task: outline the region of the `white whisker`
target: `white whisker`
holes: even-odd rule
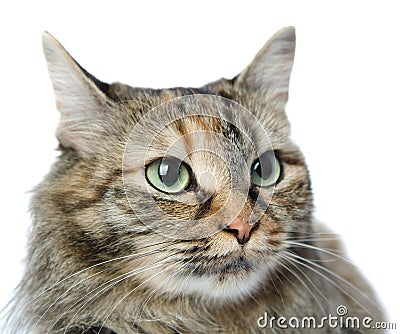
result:
[[[143,252],[139,253],[131,254],[119,257],[118,257],[101,262],[85,268],[67,276],[56,283],[52,284],[51,286],[47,288],[38,295],[37,295],[32,299],[24,306],[25,308],[36,301],[39,298],[47,292],[51,290],[57,286],[58,285],[68,280],[89,270],[103,265],[122,260],[136,256],[139,256],[146,255],[147,252]],[[161,242],[149,245],[142,247],[142,249],[144,249],[150,247],[158,246],[170,243],[169,241],[167,242]],[[151,255],[153,254],[148,254]]]
[[[147,279],[143,281],[133,289],[125,295],[115,304],[114,305],[107,315],[105,319],[103,321],[101,328],[103,328],[109,318],[116,308],[130,295],[139,288],[155,277],[166,271],[175,266],[178,264],[179,264],[179,262],[177,263],[173,263],[162,270],[156,273]]]
[[[296,272],[287,266],[283,263],[280,264],[293,275],[294,275],[297,280],[301,283],[314,299],[320,308],[323,312],[326,311],[322,305],[317,297],[306,283],[299,276]],[[307,275],[300,268],[300,267],[293,263],[285,254],[281,253],[280,256],[285,259],[289,261],[290,263],[296,267],[296,268],[304,277],[311,285],[321,296],[325,301],[329,301],[328,300],[321,292]],[[289,278],[288,281],[293,284],[290,280]]]
[[[74,307],[82,301],[88,296],[94,292],[97,291],[91,298],[82,305],[70,320],[66,327],[65,332],[76,316],[87,304],[95,299],[114,286],[120,282],[126,279],[142,272],[153,268],[158,266],[158,263],[154,264],[155,263],[141,267],[120,275],[114,278],[103,283],[95,288],[91,290],[79,299],[73,304],[56,319],[50,327],[48,331],[52,329],[62,318],[66,314]],[[167,260],[163,259],[160,261]]]
[[[97,290],[102,286],[107,285],[99,291],[82,305],[76,312],[67,324],[66,331],[68,327],[83,308],[88,304],[119,283],[140,273],[160,267],[166,262],[170,260],[169,258],[174,256],[174,254],[168,256],[163,259],[158,261],[155,263],[141,267],[124,274],[120,275],[112,280],[107,281],[95,289],[92,290],[82,298],[77,301],[73,306],[75,305],[84,298],[88,295]],[[112,285],[108,283],[113,282]]]
[[[296,242],[290,241],[286,241],[288,244],[297,246],[302,248],[306,248],[319,251],[327,254],[337,258],[346,262],[354,266],[356,265],[349,259],[334,252],[333,251],[335,250],[333,250],[322,248],[312,245]]]
[[[187,262],[180,262],[183,264],[164,280],[154,289],[152,291],[146,298],[142,305],[141,304],[141,309],[140,313],[136,316],[133,322],[135,324],[137,323],[139,326],[138,318],[139,320],[146,306],[154,294],[162,288],[163,284],[171,279],[183,271],[188,264],[194,260],[194,258],[193,258]]]
[[[291,261],[294,261],[299,264],[309,269],[314,272],[337,288],[340,291],[344,294],[365,311],[368,312],[370,311],[356,299],[351,294],[338,284],[327,276],[314,268],[300,261],[304,261],[322,270],[336,278],[353,289],[357,292],[361,294],[364,298],[368,298],[367,296],[350,282],[334,272],[333,272],[325,267],[318,264],[310,260],[300,256],[291,252],[288,252],[287,255],[290,256]]]

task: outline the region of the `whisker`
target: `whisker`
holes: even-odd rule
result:
[[[51,308],[64,296],[75,287],[80,284],[84,282],[84,281],[102,273],[110,269],[105,269],[97,273],[90,275],[90,276],[83,279],[70,287],[61,295],[52,303],[51,303],[39,318],[35,323],[33,327],[34,329],[44,317]]]
[[[131,254],[111,259],[98,263],[81,270],[74,273],[62,279],[56,283],[53,284],[49,287],[44,290],[38,295],[37,295],[24,306],[25,307],[29,306],[32,302],[33,303],[44,294],[67,280],[85,272],[91,269],[113,262],[129,258],[144,253],[139,253],[137,254]],[[166,244],[170,244],[170,241],[162,241],[164,242],[159,242],[157,243],[144,246],[144,247],[141,248],[144,249],[151,247],[158,246]]]
[[[108,285],[99,291],[87,301],[78,309],[69,322],[66,329],[67,329],[72,322],[82,309],[88,304],[119,283],[125,280],[143,272],[162,266],[164,263],[169,261],[169,258],[175,256],[175,254],[171,254],[163,259],[156,262],[131,271],[106,282],[91,291],[78,301],[80,301],[94,291],[98,290],[101,286]],[[113,282],[112,285],[108,283]]]
[[[183,264],[179,267],[181,268],[176,269],[173,273],[162,282],[154,289],[153,290],[148,296],[143,303],[141,307],[141,310],[138,316],[136,316],[133,322],[135,324],[139,325],[139,322],[136,320],[140,319],[141,316],[144,311],[145,307],[148,303],[154,294],[161,289],[162,285],[167,281],[171,279],[177,275],[184,270],[187,265],[195,259],[192,259],[186,262],[180,262]]]
[[[168,270],[173,267],[177,265],[177,263],[172,263],[172,264],[168,266],[162,270],[156,273],[147,279],[142,282],[137,286],[120,299],[118,303],[115,304],[108,314],[104,320],[102,325],[101,328],[103,328],[105,324],[111,315],[118,306],[119,305],[129,296],[135,291],[143,285],[155,277]]]
[[[368,300],[368,296],[367,296],[350,282],[334,272],[325,267],[318,264],[310,260],[300,256],[291,252],[289,252],[286,254],[290,257],[291,261],[294,261],[299,264],[309,269],[317,274],[326,280],[334,286],[349,298],[355,303],[368,313],[371,312],[357,300],[347,291],[327,276],[314,268],[300,261],[304,261],[322,270],[336,278],[353,289],[364,297]]]
[[[299,234],[303,235],[318,236],[328,236],[334,238],[342,238],[337,233],[331,232],[324,232],[308,231],[309,230],[304,231],[296,229],[296,227],[294,226],[293,225],[292,229],[282,229],[281,232],[283,232],[295,234],[299,235]],[[296,224],[297,225],[299,225],[297,221]]]
[[[288,244],[298,246],[298,247],[310,249],[319,251],[327,254],[344,261],[354,266],[356,265],[349,259],[334,252],[334,250],[327,248],[323,248],[307,244],[290,241],[286,241]]]
[[[279,296],[283,306],[286,310],[286,305],[280,289],[279,290],[275,283],[274,278],[277,278],[282,286],[283,283],[279,275],[274,275],[274,277],[272,276],[271,271],[267,271],[269,281],[271,282],[275,290],[275,291]],[[288,280],[287,276],[281,271],[279,267],[275,269],[281,274]],[[293,284],[292,282],[289,283]]]
[[[38,324],[52,307],[54,305],[61,299],[69,292],[74,288],[79,285],[88,280],[104,272],[113,269],[111,268],[107,268],[103,270],[102,270],[87,277],[79,281],[71,286],[52,303],[51,303],[45,311],[36,322],[34,326],[35,329],[37,325],[39,325]],[[123,260],[130,257],[135,257],[134,261],[135,260],[140,259],[146,256],[153,255],[158,253],[162,250],[159,249],[158,250],[154,250],[149,252],[144,252],[132,254],[125,256],[113,259],[112,260],[114,261],[119,260]],[[104,264],[109,263],[112,261],[105,261],[100,264]],[[91,266],[93,267],[86,268],[89,269],[96,266]],[[71,278],[72,274],[68,277]]]
[[[103,283],[97,287],[91,290],[79,299],[65,311],[55,320],[47,332],[53,328],[62,318],[65,314],[82,301],[91,294],[97,290],[103,287],[105,287],[99,291],[81,306],[78,310],[74,315],[67,325],[65,331],[66,331],[74,319],[81,310],[90,302],[123,280],[145,271],[162,264],[158,263],[152,263],[152,264],[141,267],[120,275],[114,278]],[[159,262],[168,260],[165,258],[159,261]]]
[[[297,237],[290,240],[295,240],[301,242],[313,242],[332,241],[340,241],[343,239],[339,236],[325,237],[320,236],[310,235],[309,237],[305,237],[299,238]]]
[[[188,287],[188,283],[190,278],[195,271],[200,267],[200,264],[199,263],[195,265],[193,269],[187,276],[184,281],[185,282],[183,286],[183,291],[186,291]],[[193,261],[196,258],[192,258]]]
[[[287,228],[283,229],[280,229],[279,232],[288,234],[288,236],[294,240],[303,240],[301,239],[307,240],[309,239],[317,241],[321,241],[325,240],[330,241],[330,240],[335,241],[341,241],[343,238],[339,235],[335,233],[318,232],[310,231],[305,231],[297,230],[296,228],[290,229],[285,229]]]
[[[323,312],[326,311],[323,307],[316,295],[314,294],[310,288],[299,276],[296,272],[289,267],[283,263],[280,263],[281,265],[293,275],[294,275],[297,280],[301,283],[314,299],[317,303],[320,308]],[[296,268],[311,285],[321,296],[325,301],[329,301],[328,300],[321,292],[307,275],[301,269],[301,268],[292,262],[289,257],[287,257],[284,253],[280,253],[279,256],[285,259],[295,266]],[[293,282],[292,285],[294,286]],[[289,281],[290,283],[290,278]]]

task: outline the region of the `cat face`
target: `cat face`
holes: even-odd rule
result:
[[[112,289],[134,291],[143,289],[170,296],[187,294],[213,301],[239,300],[257,291],[271,274],[278,271],[285,262],[282,254],[291,247],[289,241],[309,231],[312,207],[312,199],[307,169],[301,153],[291,141],[289,124],[284,113],[295,46],[294,29],[288,28],[277,33],[242,73],[232,80],[221,79],[198,89],[168,89],[158,90],[135,88],[119,83],[105,84],[83,70],[50,35],[44,34],[44,48],[61,117],[57,133],[62,153],[50,174],[37,190],[33,206],[34,215],[41,221],[34,228],[47,233],[45,245],[57,260],[67,259],[72,264],[69,274],[89,269],[94,273],[92,286],[115,280],[120,284],[112,284]]]

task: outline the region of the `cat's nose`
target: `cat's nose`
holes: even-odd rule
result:
[[[237,217],[233,222],[224,229],[226,231],[234,234],[239,244],[243,245],[248,242],[250,238],[250,234],[251,230],[258,224],[254,224],[250,225],[247,221],[242,219],[242,218]]]

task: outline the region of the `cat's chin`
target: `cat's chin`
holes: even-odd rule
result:
[[[228,264],[222,267],[216,268],[213,272],[201,275],[183,275],[170,280],[164,283],[163,289],[167,290],[169,295],[180,296],[190,296],[214,303],[235,302],[249,297],[261,289],[265,285],[268,274],[269,268],[265,266],[255,269],[250,269],[244,261],[242,264],[236,263]]]
[[[241,300],[250,296],[261,288],[265,283],[265,279],[267,275],[267,268],[261,268],[257,270],[250,270],[243,273],[235,273],[228,268],[224,268],[225,270],[220,272],[191,278],[185,288],[185,283],[181,286],[185,289],[181,292],[184,293],[198,296],[198,297],[207,299],[213,302],[221,302]]]

